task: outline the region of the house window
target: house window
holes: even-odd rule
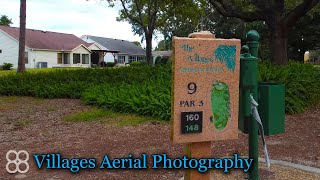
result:
[[[25,58],[24,56],[25,64],[28,64],[28,52],[25,52]]]
[[[82,54],[82,64],[89,64],[89,54]]]
[[[145,60],[143,56],[137,56],[137,61],[144,61]]]
[[[0,53],[2,53],[2,50],[0,48]]]
[[[125,62],[125,56],[118,56],[118,63],[124,64]]]
[[[64,53],[63,56],[63,64],[70,64],[70,54],[68,53]]]
[[[57,62],[58,64],[62,64],[62,53],[58,53],[57,56]]]
[[[73,64],[77,64],[80,63],[80,54],[78,54],[74,53],[73,56]]]
[[[136,61],[137,61],[136,58],[136,56],[129,56],[129,63]]]

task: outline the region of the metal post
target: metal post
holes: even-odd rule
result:
[[[248,67],[248,71],[250,71],[250,77],[251,75],[250,82],[251,86],[250,93],[257,102],[258,98],[258,74],[257,59],[258,55],[259,39],[260,38],[258,32],[254,30],[252,30],[247,33],[247,37],[249,49],[250,54],[255,57],[255,60],[250,62],[250,64]],[[259,179],[258,168],[258,125],[256,121],[253,117],[254,116],[250,115],[248,131],[249,131],[249,158],[253,158],[253,165],[250,171],[249,172],[249,179],[252,180],[257,180]],[[250,108],[252,107],[248,106],[245,108]],[[248,101],[250,101],[249,98]],[[248,98],[250,97],[245,97]]]
[[[253,56],[257,58],[258,58],[258,54],[259,42],[260,36],[258,32],[254,30],[249,31],[246,35],[247,40],[248,40],[247,44],[249,48],[249,53]]]

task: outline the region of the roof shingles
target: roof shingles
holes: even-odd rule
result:
[[[145,55],[145,50],[142,48],[136,45],[131,42],[123,40],[113,39],[109,38],[101,37],[86,35],[86,37],[90,38],[90,39],[108,49],[109,50],[115,51],[119,51],[119,54],[140,55]]]
[[[26,29],[26,46],[33,49],[53,50],[66,51],[71,51],[77,47],[81,45],[83,45],[87,47],[89,46],[86,42],[76,36],[72,34],[67,34],[55,32],[36,30],[30,29]],[[15,27],[4,26],[0,26],[0,30],[4,31],[6,33],[11,36],[18,41],[19,41],[19,28]]]

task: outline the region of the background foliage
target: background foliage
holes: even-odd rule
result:
[[[41,71],[37,72],[20,74],[12,74],[0,76],[0,95],[33,96],[47,98],[81,98],[85,103],[110,109],[114,111],[139,114],[153,117],[164,120],[170,120],[171,104],[171,65],[168,63],[164,65],[159,65],[154,67],[145,65],[141,66],[134,66],[118,68],[106,68],[62,70]],[[320,69],[308,64],[302,64],[295,62],[290,62],[288,66],[275,66],[268,62],[259,62],[259,81],[284,83],[286,86],[286,113],[300,113],[319,102],[320,98]]]
[[[317,68],[309,64],[303,64],[291,61],[287,66],[281,66],[273,65],[269,62],[261,62],[259,65],[259,80],[263,82],[275,82],[285,84],[285,89],[286,97],[285,95],[286,111],[288,113],[299,113],[303,112],[309,107],[319,102],[320,98],[320,80],[320,70]]]

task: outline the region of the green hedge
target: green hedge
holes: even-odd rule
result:
[[[320,71],[315,67],[309,64],[304,64],[292,61],[291,60],[287,66],[279,66],[266,62],[259,63],[259,81],[266,82],[275,82],[285,84],[285,93],[286,113],[299,113],[303,112],[308,108],[313,105],[319,103],[320,97]]]
[[[83,95],[83,101],[88,104],[95,105],[100,107],[104,107],[116,111],[128,113],[137,113],[142,115],[151,116],[159,119],[166,120],[170,119],[171,106],[170,85],[168,77],[164,77],[164,79],[157,79],[154,81],[147,82],[143,84],[138,83],[128,84],[123,83],[118,85],[110,84],[105,84],[88,89]]]
[[[104,68],[68,70],[60,69],[46,72],[15,74],[11,74],[6,76],[0,77],[0,95],[33,96],[47,98],[81,98],[84,91],[91,87],[107,83],[112,84],[127,83],[125,84],[139,83],[143,83],[148,81],[161,72],[163,72],[164,67],[159,67],[155,68],[147,66],[148,67],[135,67],[113,68]]]
[[[62,70],[34,73],[16,74],[0,77],[0,95],[33,96],[47,98],[81,98],[85,103],[97,106],[109,108],[115,111],[133,113],[150,116],[165,120],[170,119],[171,105],[171,70],[170,64],[154,67],[150,66],[141,66],[133,67],[93,69]],[[259,63],[259,80],[262,81],[284,83],[286,86],[286,113],[298,113],[302,112],[307,108],[319,102],[320,98],[320,72],[318,68],[308,65],[290,62],[288,66],[275,66],[268,63]]]

